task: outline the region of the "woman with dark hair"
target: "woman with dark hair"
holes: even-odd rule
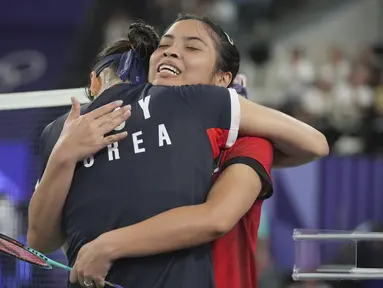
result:
[[[194,173],[201,175],[197,164],[200,160],[205,163],[197,154],[205,155],[191,147],[187,148],[189,162],[177,165],[177,171],[169,162],[151,163],[164,165],[144,183],[135,181],[143,178],[133,159],[123,167],[100,171],[93,165],[95,160],[100,161],[101,155],[110,153],[115,158],[118,151],[116,141],[120,141],[121,149],[126,149],[126,131],[104,137],[111,130],[121,131],[130,114],[128,109],[113,110],[121,104],[101,106],[113,99],[113,91],[125,91],[126,95],[116,94],[128,103],[136,104],[126,89],[145,89],[151,93],[164,91],[170,95],[162,97],[164,101],[178,91],[180,99],[186,98],[194,110],[193,101],[205,100],[206,107],[200,105],[197,112],[207,117],[208,112],[215,115],[220,108],[222,100],[229,99],[227,89],[215,86],[228,87],[238,71],[239,55],[230,38],[224,33],[218,34],[203,20],[182,18],[170,27],[150,59],[149,80],[156,86],[146,85],[116,84],[123,82],[139,83],[146,82],[145,65],[141,64],[144,56],[151,52],[135,46],[146,41],[152,49],[152,42],[142,39],[133,45],[131,38],[126,44],[132,45],[125,51],[108,47],[97,62],[92,72],[90,89],[95,101],[84,109],[101,107],[80,117],[78,102],[74,100],[72,109],[67,119],[63,118],[48,126],[43,134],[46,167],[44,175],[31,200],[28,239],[30,245],[46,253],[62,246],[66,237],[70,238],[69,249],[72,263],[76,260],[70,282],[79,282],[81,286],[103,285],[105,275],[114,263],[108,275],[111,281],[133,287],[212,287],[214,282],[210,247],[208,243],[229,231],[249,210],[262,190],[261,197],[269,197],[271,192],[269,176],[263,167],[258,168],[259,162],[250,160],[239,162],[237,157],[226,155],[232,162],[222,166],[225,171],[209,194],[204,190],[202,197],[190,193],[204,179],[192,178]],[[259,135],[273,139],[287,154],[294,149],[301,155],[294,164],[310,161],[327,153],[326,141],[318,131],[277,111],[240,99],[241,111],[241,129],[244,134]],[[94,224],[102,227],[82,228],[64,232],[60,222],[76,226],[73,219],[61,219],[65,200],[64,214],[76,212],[86,218],[92,216]],[[210,159],[217,158],[223,139],[227,140],[218,129],[206,131],[212,147],[200,146],[214,151],[208,153]],[[77,161],[92,155],[89,161],[84,161],[84,166],[92,169],[84,170],[80,163],[77,167],[74,182],[82,180],[85,174],[99,184],[91,189],[87,185],[73,185],[72,180]],[[177,191],[165,188],[180,181],[182,169],[195,182]],[[128,181],[129,193],[117,187],[115,175],[124,174],[120,187]],[[72,154],[69,160],[74,159],[71,163],[58,161],[69,149]],[[144,190],[136,185],[149,185],[152,181],[155,186],[141,195]],[[116,202],[109,211],[102,208],[112,200]],[[72,205],[78,202],[79,196],[83,199],[81,209]],[[172,163],[183,157],[179,152],[177,156],[171,155]],[[177,115],[176,102],[173,110],[167,116]],[[162,178],[167,173],[174,174],[173,180],[168,177]],[[236,100],[231,91],[230,98],[233,104]],[[108,151],[96,153],[108,145]],[[181,86],[190,84],[208,84],[212,85]],[[146,99],[138,98],[141,107]],[[266,144],[269,156],[272,147]],[[147,212],[144,217],[140,214],[142,209]],[[185,129],[183,138],[190,136]],[[119,163],[126,163],[118,155]],[[185,250],[162,254],[179,249]],[[193,139],[195,146],[199,139]],[[147,171],[154,171],[146,165]]]
[[[90,87],[86,88],[89,99],[94,99],[96,95],[110,87],[121,82],[121,81],[135,83],[146,83],[149,69],[149,59],[153,52],[157,49],[160,39],[154,28],[141,21],[138,21],[131,24],[126,38],[110,43],[103,47],[94,60],[93,67],[90,77]],[[122,56],[132,50],[136,53],[129,59],[121,59]]]
[[[136,48],[141,59],[139,66],[135,61],[136,67],[131,67],[124,73],[130,75],[128,81],[135,83],[143,83],[149,80],[153,85],[176,86],[182,85],[205,84],[226,87],[232,87],[241,92],[243,87],[237,84],[233,87],[233,81],[239,71],[240,55],[232,39],[216,24],[208,18],[185,14],[179,16],[176,20],[166,31],[160,40],[153,28],[143,23],[137,26],[133,25],[127,40],[118,41],[103,49],[96,59],[96,64],[91,75],[90,95],[95,98],[108,88],[122,81],[118,76],[118,62],[121,52],[132,47],[129,43],[141,44]],[[295,166],[309,162],[328,153],[327,141],[321,133],[305,124],[275,110],[251,103],[250,107],[259,114],[257,119],[262,119],[262,123],[257,124],[257,135],[273,141],[274,147],[279,148],[277,154],[277,166]],[[173,64],[183,67],[173,67],[174,71],[165,62]],[[136,32],[138,39],[134,40],[133,36]],[[172,35],[171,31],[177,31],[177,35]],[[147,61],[150,56],[150,69]],[[147,70],[149,73],[148,80],[146,76]],[[178,48],[177,53],[171,52]],[[139,67],[143,65],[144,69]]]

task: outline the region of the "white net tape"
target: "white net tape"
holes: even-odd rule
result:
[[[70,98],[75,97],[82,103],[86,103],[89,101],[85,94],[84,88],[79,88],[77,89],[51,90],[45,91],[26,92],[18,93],[12,93],[0,94],[0,110],[23,109],[31,108],[52,107],[70,105]]]

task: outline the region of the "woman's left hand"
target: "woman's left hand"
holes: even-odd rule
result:
[[[73,283],[79,282],[80,285],[84,287],[97,287],[97,288],[105,286],[105,278],[108,272],[112,265],[112,261],[107,244],[103,242],[100,238],[96,238],[95,240],[88,243],[82,247],[78,253],[76,261],[70,274],[70,282]]]

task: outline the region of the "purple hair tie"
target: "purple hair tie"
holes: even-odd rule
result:
[[[122,54],[114,54],[107,56],[102,59],[95,65],[94,70],[97,76],[106,68],[111,66],[112,63],[118,63],[117,76],[125,83],[128,79],[130,83],[136,84],[147,83],[147,73],[140,57],[134,50],[131,50]]]
[[[231,88],[235,89],[237,93],[247,99],[248,97],[247,89],[243,86],[239,84],[232,84]]]
[[[147,73],[144,68],[142,64],[140,56],[134,50],[130,50],[130,51],[123,53],[120,59],[119,64],[117,71],[117,74],[123,82],[129,81],[134,84],[141,84],[147,82]]]
[[[242,74],[238,74],[235,78],[232,85],[230,86],[234,89],[235,89],[238,94],[248,99],[248,95],[246,87],[247,80],[246,76]]]

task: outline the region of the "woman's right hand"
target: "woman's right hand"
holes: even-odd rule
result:
[[[107,104],[84,115],[81,115],[80,104],[76,98],[72,97],[72,105],[71,110],[64,124],[63,129],[54,150],[67,160],[80,161],[96,153],[108,145],[123,139],[129,134],[125,131],[104,137],[104,135],[110,132],[127,120],[131,114],[131,109],[130,104],[121,108],[123,101],[117,101]]]

